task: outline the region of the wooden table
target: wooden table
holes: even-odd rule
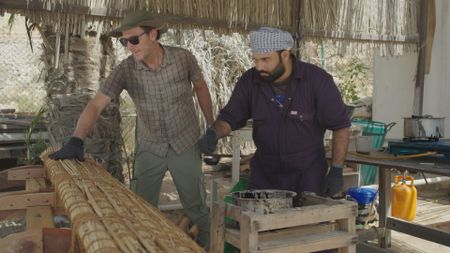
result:
[[[441,157],[426,157],[410,159],[405,159],[389,160],[385,158],[392,158],[395,156],[382,152],[373,152],[366,156],[362,156],[349,153],[346,158],[346,162],[373,165],[378,166],[379,174],[379,195],[380,202],[379,209],[379,229],[382,247],[390,247],[391,241],[391,230],[395,230],[401,232],[431,241],[450,246],[450,231],[439,229],[431,225],[426,226],[390,217],[391,209],[391,170],[396,169],[402,171],[417,172],[421,172],[446,176],[450,176],[450,161],[446,160]],[[243,142],[252,140],[252,129],[248,127],[232,132],[231,139],[233,151],[232,172],[232,182],[233,184],[239,181],[240,144]],[[329,152],[327,158],[331,157]],[[380,157],[384,159],[376,159]]]
[[[390,247],[391,241],[391,230],[397,231],[427,240],[445,245],[450,247],[450,231],[439,229],[431,225],[426,226],[394,218],[390,216],[391,210],[391,170],[396,169],[401,171],[418,172],[422,172],[446,176],[450,176],[450,161],[438,156],[432,157],[412,158],[408,159],[388,160],[386,158],[392,158],[395,156],[382,152],[373,152],[366,156],[360,156],[355,154],[349,153],[346,158],[346,162],[350,162],[362,164],[366,164],[378,166],[379,174],[379,228],[382,247]],[[378,158],[385,158],[383,159],[376,159]]]

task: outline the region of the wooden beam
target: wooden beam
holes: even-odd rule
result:
[[[44,177],[45,175],[45,171],[43,167],[41,166],[35,165],[31,165],[33,166],[27,166],[17,167],[8,171],[8,180],[25,180],[29,178],[37,178]]]
[[[304,37],[315,37],[332,39],[343,40],[348,40],[369,42],[380,43],[386,42],[387,43],[399,43],[414,44],[418,43],[419,39],[419,34],[405,36],[403,35],[398,35],[376,34],[372,34],[357,32],[328,31],[326,30],[321,31],[303,30],[301,35]]]
[[[426,44],[427,44],[428,22],[428,0],[420,0],[420,7],[419,14],[420,12],[419,21],[419,29],[418,27],[419,35],[419,50],[417,66],[416,75],[416,80],[414,92],[413,113],[415,115],[422,115],[423,111],[423,105],[424,85],[425,67],[427,55]]]
[[[434,38],[436,22],[435,0],[429,0],[428,11],[427,33],[426,42],[426,56],[425,69],[425,73],[428,74],[430,73],[431,60],[432,56],[432,50]]]
[[[1,202],[0,210],[9,210],[24,209],[31,206],[43,205],[47,205],[54,206],[55,204],[55,198],[56,196],[54,192],[48,192],[46,193],[39,193],[19,194],[0,197],[0,204]]]
[[[441,244],[446,246],[450,246],[450,231],[438,229],[424,225],[422,225],[405,221],[392,217],[388,217],[386,227],[389,229],[391,229],[407,234],[427,240]]]
[[[253,214],[252,220],[256,225],[258,231],[263,231],[309,224],[316,223],[328,220],[328,221],[338,219],[350,218],[354,217],[356,209],[354,206],[336,205],[332,206],[321,204],[322,205],[304,206],[297,208],[289,209],[289,211],[294,210],[297,212],[290,212],[282,210],[272,214]],[[308,217],[308,219],[304,219],[304,217]]]
[[[34,206],[30,207],[26,207],[26,222],[27,230],[33,229],[52,228],[54,227],[52,210],[50,206]]]

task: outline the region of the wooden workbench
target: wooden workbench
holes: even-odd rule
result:
[[[366,164],[378,166],[379,176],[379,234],[380,242],[382,247],[390,247],[391,241],[391,230],[397,231],[427,240],[445,245],[450,247],[450,231],[438,228],[438,226],[429,225],[425,226],[413,222],[409,222],[395,218],[390,216],[391,210],[391,175],[392,169],[396,169],[400,171],[421,172],[446,176],[450,176],[450,162],[439,156],[390,160],[386,158],[396,158],[392,155],[381,152],[372,152],[367,156],[362,156],[350,153],[346,156],[346,162],[362,164]]]
[[[446,176],[450,176],[450,162],[441,157],[426,157],[410,159],[396,159],[393,155],[382,152],[372,152],[366,156],[349,153],[346,158],[346,162],[350,163],[365,164],[378,166],[379,174],[379,191],[380,195],[379,216],[379,234],[378,238],[380,238],[382,247],[390,247],[391,241],[391,230],[395,230],[401,232],[414,236],[445,245],[450,246],[450,231],[442,229],[436,228],[437,226],[430,225],[426,226],[390,217],[391,209],[391,170],[396,169],[400,171],[421,172]],[[231,140],[233,149],[232,180],[233,184],[239,181],[240,148],[240,144],[246,141],[252,141],[252,130],[249,126],[231,133]],[[329,152],[327,158],[331,157]]]

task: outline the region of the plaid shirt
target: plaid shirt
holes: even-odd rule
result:
[[[197,114],[194,106],[192,82],[203,79],[200,69],[193,55],[188,51],[182,48],[163,46],[164,54],[161,66],[156,70],[151,70],[141,62],[136,60],[132,55],[119,64],[100,87],[100,91],[110,97],[117,97],[125,88],[133,101],[137,111],[137,145],[142,147],[159,156],[164,157],[167,153],[169,146],[178,154],[190,147],[199,139],[200,129]]]

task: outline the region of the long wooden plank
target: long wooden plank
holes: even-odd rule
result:
[[[34,165],[32,166],[28,166],[18,167],[14,169],[8,171],[8,180],[25,180],[29,178],[40,178],[45,177],[45,171],[43,167],[38,165]]]
[[[280,239],[288,237],[297,238],[302,236],[315,234],[336,231],[336,223],[322,223],[324,224],[308,225],[298,227],[269,231],[262,232],[258,234],[258,241],[260,242],[271,241]],[[227,242],[231,244],[236,247],[239,247],[241,235],[240,237],[240,230],[236,228],[226,228],[225,238]]]
[[[259,241],[263,241],[274,240],[288,236],[293,237],[300,237],[302,236],[320,233],[331,232],[336,230],[336,223],[326,223],[310,225],[306,225],[298,227],[283,229],[271,231],[261,232],[259,236]]]
[[[33,229],[52,228],[54,227],[52,210],[50,206],[34,206],[30,207],[26,207],[26,220],[27,230]]]
[[[24,209],[31,206],[43,205],[47,205],[54,206],[55,204],[55,196],[56,196],[54,192],[47,192],[43,193],[34,193],[22,194],[12,195],[0,197],[0,210],[7,210]]]
[[[251,217],[258,231],[263,231],[298,226],[334,220],[354,217],[357,211],[356,206],[350,205],[338,205],[334,206],[324,205],[317,205],[313,206],[308,206],[291,209],[287,211],[282,211],[272,214],[256,214]]]
[[[20,190],[18,191],[4,192],[0,193],[0,199],[1,199],[6,196],[19,195],[25,194],[28,193],[24,190]]]
[[[351,247],[355,247],[357,240],[356,236],[345,232],[339,231],[334,231],[336,232],[323,233],[293,238],[292,237],[288,238],[269,241],[261,242],[258,246],[258,250],[253,252],[264,253],[289,253],[312,252],[320,250],[333,249],[338,248]]]
[[[412,223],[392,217],[387,218],[386,228],[397,231],[414,236],[427,240],[445,245],[450,247],[450,231],[443,230],[414,223]]]
[[[410,35],[401,35],[379,34],[375,34],[359,32],[355,31],[349,32],[329,30],[314,31],[312,30],[305,30],[301,36],[308,37],[329,38],[361,41],[380,42],[385,42],[408,43],[417,43],[420,37],[416,34]]]
[[[391,160],[385,159],[377,159],[378,157],[387,158],[392,158],[395,156],[393,155],[382,152],[371,152],[369,156],[362,156],[348,153],[346,157],[346,162],[352,162],[360,164],[366,164],[370,165],[383,166],[387,169],[395,168],[401,170],[407,170],[411,172],[422,172],[446,176],[450,176],[450,162],[442,157],[434,156],[426,157],[422,157],[414,159]],[[327,158],[331,158],[331,153],[327,152]]]

